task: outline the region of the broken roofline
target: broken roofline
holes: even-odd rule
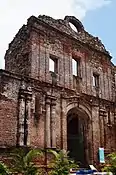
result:
[[[26,40],[28,37],[31,29],[30,28],[30,27],[35,28],[34,23],[42,24],[43,25],[48,28],[48,27],[57,32],[63,35],[72,40],[78,41],[78,44],[86,46],[89,49],[94,50],[107,56],[111,61],[112,57],[98,38],[91,35],[87,32],[85,31],[83,26],[81,22],[79,20],[72,16],[67,16],[63,19],[65,20],[59,19],[54,19],[51,17],[43,15],[44,16],[39,15],[39,17],[31,16],[27,21],[27,25],[23,25],[19,30],[17,34],[16,34],[14,38],[9,45],[9,47],[7,51],[6,50],[6,54],[11,46],[12,47],[16,41],[15,39],[18,37],[22,39],[20,40]],[[75,26],[76,28],[78,27],[77,25],[80,27],[78,32],[77,33],[71,29],[70,24],[69,26],[70,18],[74,20],[76,20],[77,24]],[[61,29],[64,27],[66,30]],[[73,22],[72,24],[74,24]],[[37,30],[39,30],[38,28]],[[25,38],[24,36],[25,34]]]
[[[108,56],[111,61],[112,56],[109,53],[105,48],[101,41],[97,38],[99,37],[95,37],[90,34],[84,30],[84,28],[81,22],[79,20],[72,16],[66,16],[64,19],[65,20],[59,19],[54,19],[51,17],[43,15],[39,15],[38,18],[34,16],[32,16],[29,18],[28,19],[27,25],[31,25],[33,28],[33,25],[35,22],[39,24],[43,24],[44,26],[52,28],[54,30],[55,30],[61,34],[66,36],[67,37],[77,41],[81,44],[85,45],[87,47],[95,50],[99,52],[104,54],[104,55]],[[71,21],[67,20],[66,21],[67,17],[71,18],[75,18],[78,21],[79,25],[82,25],[81,27],[81,31],[77,32],[77,33],[71,29],[71,28],[69,24],[66,24],[70,22]],[[64,28],[68,30],[64,30],[61,28],[66,27]],[[76,24],[75,27],[77,28]],[[73,22],[72,24],[74,25]],[[59,28],[58,26],[59,24]]]

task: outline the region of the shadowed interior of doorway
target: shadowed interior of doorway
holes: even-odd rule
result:
[[[81,113],[76,109],[72,109],[74,110],[69,111],[67,117],[67,148],[69,152],[69,157],[74,159],[79,165],[83,167],[87,166],[86,155],[85,151],[86,141],[86,133],[85,135],[87,122],[87,117],[85,117],[83,113]]]

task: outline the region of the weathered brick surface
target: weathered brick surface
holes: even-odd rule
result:
[[[4,99],[3,95],[2,97],[1,95],[2,101],[1,99],[0,110],[1,108],[0,113],[0,132],[1,130],[0,135],[0,146],[12,146],[16,145],[16,141],[17,125],[17,120],[16,116],[17,114],[17,110],[16,112],[17,107],[16,103],[8,100],[9,99]]]
[[[116,129],[115,109],[116,111],[115,102],[115,67],[111,62],[111,58],[108,52],[98,38],[92,36],[85,31],[83,25],[74,17],[66,17],[65,20],[55,20],[49,17],[44,16],[40,16],[37,18],[32,16],[28,20],[27,25],[23,26],[10,44],[5,56],[5,71],[1,70],[0,75],[0,146],[4,147],[16,146],[16,144],[23,144],[24,136],[24,120],[27,120],[27,146],[46,148],[49,140],[52,147],[51,131],[52,133],[51,124],[55,121],[56,125],[55,129],[56,135],[56,148],[67,149],[67,115],[70,113],[74,113],[81,118],[85,117],[86,125],[86,130],[85,134],[86,140],[85,150],[88,163],[94,163],[98,164],[98,148],[103,147],[108,151],[112,151],[116,149],[116,134],[115,127]],[[56,58],[58,63],[58,71],[55,77],[49,71],[49,60],[50,56]],[[72,72],[72,57],[81,61],[80,62],[79,77],[73,77]],[[93,73],[99,74],[99,91],[93,86]],[[74,32],[70,27],[68,22],[72,22],[77,28],[79,32]],[[50,126],[46,129],[48,118],[50,115]],[[46,138],[46,132],[50,132],[50,140]],[[52,107],[53,103],[55,106],[55,115]],[[46,104],[48,109],[49,115],[46,111]],[[54,114],[54,121],[53,120],[53,116]]]
[[[20,29],[18,33],[11,43],[9,44],[9,48],[6,52],[5,57],[5,69],[11,72],[23,75],[29,75],[31,71],[30,68],[30,56],[31,58],[30,52],[31,54],[30,49],[31,49],[30,46],[30,41],[29,30],[26,25],[23,25],[21,29]]]
[[[1,73],[0,78],[1,76],[0,83],[0,129],[0,146],[4,147],[8,146],[12,146],[16,145],[17,135],[17,126],[18,108],[18,97],[19,85],[19,81],[12,77],[10,77],[10,75],[6,73],[6,75],[1,72],[0,73]]]

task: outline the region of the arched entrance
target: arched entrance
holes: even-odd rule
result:
[[[86,114],[79,109],[78,108],[74,108],[70,110],[67,115],[67,148],[69,152],[69,156],[74,159],[74,160],[80,164],[80,166],[86,166],[87,164],[86,153],[85,149],[86,151],[87,139],[86,141],[87,131],[87,127],[88,119],[87,114]]]

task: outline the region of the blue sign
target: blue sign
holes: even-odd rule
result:
[[[99,159],[100,163],[105,163],[104,148],[99,148]]]

